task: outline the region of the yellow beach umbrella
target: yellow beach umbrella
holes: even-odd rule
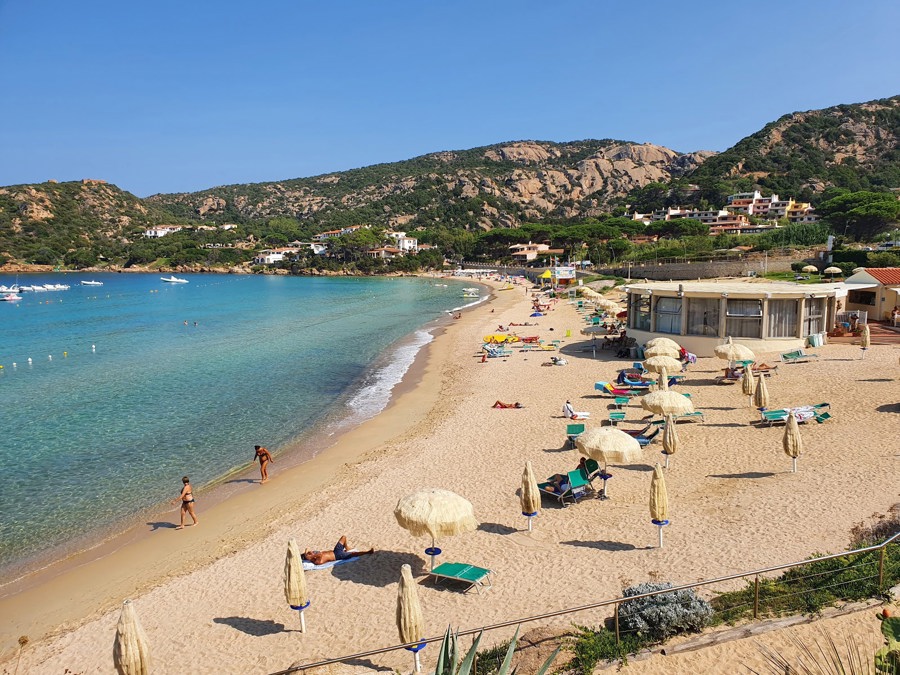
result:
[[[870,329],[868,323],[863,325],[861,336],[861,340],[860,340],[862,359],[864,357],[868,348],[870,347],[871,341]]]
[[[757,379],[754,395],[754,403],[757,408],[764,409],[768,407],[769,403],[769,394],[765,376],[761,374]]]
[[[674,416],[670,414],[665,416],[665,427],[663,433],[663,452],[665,455],[665,468],[669,468],[669,457],[677,451],[679,444],[679,439],[676,430],[676,426]]]
[[[752,407],[753,396],[756,388],[756,384],[751,365],[749,363],[744,369],[744,374],[742,380],[742,391],[744,395],[748,396],[748,405]],[[765,377],[761,373],[760,378]]]
[[[133,603],[126,599],[123,603],[116,631],[113,649],[114,667],[119,675],[147,675],[150,668],[150,660],[147,639],[138,619]]]
[[[302,562],[301,553],[296,541],[292,538],[288,543],[284,569],[284,586],[285,598],[291,609],[298,611],[301,625],[301,632],[305,633],[306,629],[304,611],[310,603]]]
[[[520,498],[522,513],[527,518],[528,526],[528,531],[532,532],[532,520],[538,513],[541,502],[541,496],[533,470],[531,462],[527,460],[522,478],[521,494]]]
[[[610,463],[626,463],[642,459],[643,454],[640,444],[634,437],[615,427],[598,427],[587,430],[576,438],[576,446],[580,453],[589,458],[602,462],[603,468],[601,475],[603,479],[603,496],[608,498],[607,481],[611,476],[606,470],[606,466]]]
[[[414,493],[399,500],[394,512],[395,517],[399,525],[410,532],[414,536],[431,535],[433,545],[424,552],[431,557],[431,565],[433,570],[436,556],[442,552],[435,545],[435,540],[439,537],[453,536],[459,534],[474,531],[479,524],[474,515],[474,510],[471,503],[459,495],[448,490],[429,488]]]
[[[798,422],[796,416],[792,410],[788,417],[782,441],[785,454],[792,458],[792,472],[797,472],[797,460],[802,452],[803,445]]]
[[[418,673],[421,669],[418,652],[426,646],[423,640],[425,631],[423,615],[410,565],[405,563],[401,568],[401,577],[398,590],[396,620],[401,643],[414,645],[406,648],[414,654],[414,671]]]
[[[649,506],[651,518],[651,522],[658,527],[659,533],[659,547],[662,548],[663,544],[663,527],[669,524],[669,510],[666,485],[662,468],[659,463],[655,464],[651,480]]]
[[[714,348],[714,353],[721,359],[731,362],[736,361],[751,360],[755,358],[753,352],[747,347],[743,345],[733,343],[732,338],[729,336],[724,344],[719,345]]]

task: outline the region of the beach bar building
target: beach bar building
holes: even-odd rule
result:
[[[630,283],[626,286],[628,318],[628,334],[641,344],[655,337],[669,337],[699,356],[713,356],[715,347],[729,337],[756,352],[777,351],[785,352],[804,347],[810,335],[823,335],[833,325],[844,304],[848,292],[844,283],[799,284],[784,282],[764,282],[752,283],[712,281],[691,282],[654,282]]]
[[[867,312],[870,320],[890,321],[894,306],[900,306],[900,268],[859,268],[854,274],[846,279],[845,283],[848,288],[848,295],[847,310],[857,312]]]

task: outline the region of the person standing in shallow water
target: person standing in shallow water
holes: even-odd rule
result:
[[[266,448],[256,444],[255,449],[255,456],[254,458],[259,460],[260,464],[261,483],[264,483],[268,481],[268,477],[267,466],[270,462],[274,464],[274,460],[269,452]]]
[[[180,517],[180,525],[175,529],[183,529],[185,526],[185,514],[189,513],[193,521],[193,525],[197,525],[198,521],[194,509],[194,498],[192,492],[192,487],[188,476],[184,476],[182,480],[183,486],[180,496],[172,502],[174,503],[181,502]]]

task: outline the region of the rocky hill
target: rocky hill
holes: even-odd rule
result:
[[[582,218],[603,212],[611,202],[650,182],[666,182],[696,169],[712,152],[681,154],[660,146],[612,141],[589,140],[567,143],[521,141],[462,151],[434,153],[406,161],[314,177],[270,183],[224,186],[200,192],[151,196],[147,201],[181,217],[242,222],[288,215],[322,226],[318,229],[355,222],[366,222],[410,229],[440,225],[470,228],[514,227],[525,221]]]

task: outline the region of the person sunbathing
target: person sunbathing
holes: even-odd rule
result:
[[[549,478],[546,485],[546,489],[556,494],[563,494],[570,489],[570,483],[567,475],[561,474],[555,474]]]
[[[374,547],[366,551],[350,551],[346,536],[342,536],[334,547],[333,551],[312,551],[307,548],[301,556],[301,558],[316,565],[321,565],[325,563],[346,560],[374,553]]]
[[[521,403],[517,402],[513,403],[505,403],[499,400],[497,400],[492,407],[500,409],[515,408],[522,408],[524,407]]]

